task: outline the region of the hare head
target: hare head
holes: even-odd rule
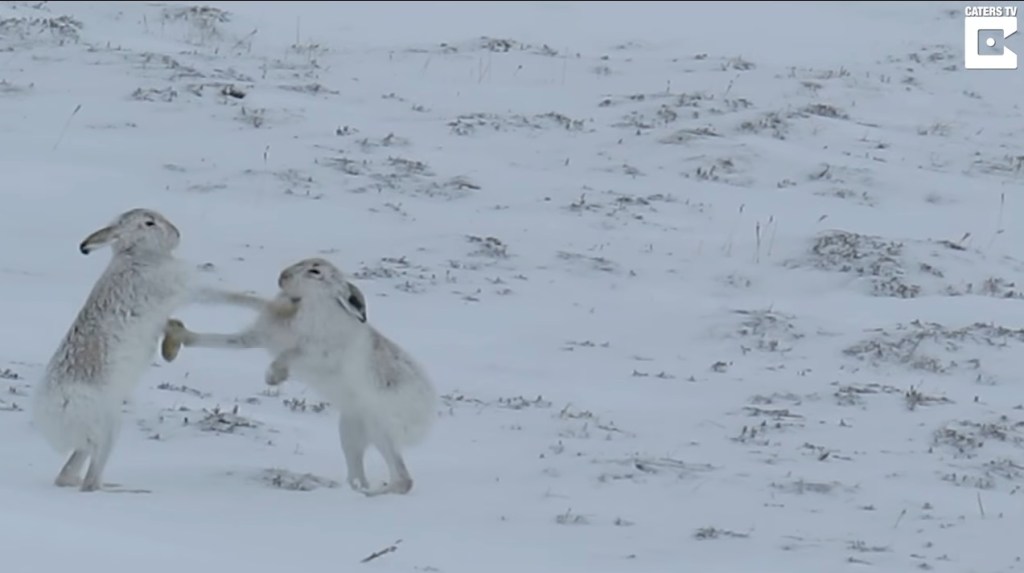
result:
[[[361,322],[366,322],[366,311],[365,300],[360,290],[348,281],[344,273],[327,260],[320,258],[309,258],[298,262],[286,268],[280,273],[278,285],[285,294],[300,299],[327,299],[332,300]]]
[[[81,243],[79,249],[82,254],[88,254],[101,247],[110,245],[115,252],[135,252],[168,253],[174,250],[180,243],[180,232],[174,225],[158,212],[152,210],[139,208],[122,213],[107,226],[92,233]]]

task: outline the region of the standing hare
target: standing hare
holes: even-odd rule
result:
[[[404,350],[367,323],[364,297],[339,269],[324,259],[310,258],[283,269],[279,277],[280,294],[272,302],[247,295],[224,296],[222,301],[261,310],[260,315],[252,326],[236,334],[208,334],[189,331],[179,320],[168,321],[163,346],[164,359],[173,360],[180,346],[216,348],[265,348],[275,356],[265,376],[268,384],[279,384],[293,373],[309,385],[340,411],[339,430],[350,486],[368,495],[391,493],[405,494],[412,489],[413,481],[401,453],[402,449],[420,442],[427,436],[436,416],[437,391],[422,367]],[[389,482],[382,487],[370,488],[364,469],[365,450],[372,444],[381,454],[389,469]]]
[[[169,316],[188,296],[190,273],[187,266],[172,255],[180,241],[180,233],[174,225],[159,213],[148,209],[133,209],[120,215],[109,225],[89,235],[78,247],[86,255],[103,246],[111,246],[113,256],[48,364],[35,392],[33,407],[34,424],[56,450],[72,453],[54,481],[59,486],[80,486],[81,491],[94,491],[103,487],[102,476],[120,430],[122,402],[129,397],[148,366]],[[80,474],[87,459],[90,463],[83,480]]]

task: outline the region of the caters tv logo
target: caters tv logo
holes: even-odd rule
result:
[[[965,10],[964,30],[965,52],[964,69],[987,70],[1013,70],[1018,68],[1018,55],[1006,46],[1006,39],[1014,35],[1018,29],[1017,6],[967,6]]]

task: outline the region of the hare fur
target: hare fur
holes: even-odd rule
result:
[[[278,384],[293,373],[339,410],[339,432],[350,486],[368,495],[410,492],[413,482],[401,452],[406,447],[418,444],[426,437],[436,417],[437,392],[423,368],[403,349],[366,322],[365,298],[330,261],[313,257],[296,263],[281,271],[279,278],[280,293],[272,302],[241,294],[235,301],[225,298],[223,302],[263,309],[252,326],[236,334],[207,334],[188,331],[180,321],[169,321],[165,333],[165,346],[229,348],[266,348],[275,357],[266,374],[267,384]],[[371,489],[364,470],[365,451],[371,444],[378,450],[388,467],[390,481],[384,486]]]
[[[50,360],[34,394],[33,407],[33,424],[56,450],[72,453],[54,481],[57,486],[80,486],[81,491],[93,491],[102,488],[102,476],[120,430],[122,402],[129,397],[148,366],[168,317],[186,299],[190,275],[189,268],[171,254],[181,241],[178,229],[158,212],[146,209],[133,209],[120,215],[109,225],[89,235],[79,246],[80,253],[87,254],[103,246],[111,246],[113,256]],[[83,480],[81,470],[88,459],[89,464]]]

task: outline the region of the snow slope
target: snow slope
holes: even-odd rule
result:
[[[1024,386],[1016,363],[1024,345],[1021,108],[1024,72],[963,71],[960,3],[387,3],[122,3],[6,2],[0,9],[0,245],[0,378],[0,545],[4,572],[228,570],[232,571],[665,572],[1021,571]],[[433,436],[406,456],[417,485],[409,495],[366,498],[347,489],[334,415],[296,380],[272,394],[262,384],[266,354],[188,349],[171,365],[155,358],[131,405],[106,478],[151,493],[86,495],[50,485],[63,461],[30,426],[27,401],[33,384],[105,263],[105,253],[83,258],[77,242],[120,212],[139,205],[160,209],[184,232],[181,253],[213,284],[271,294],[281,267],[320,254],[353,273],[368,300],[370,321],[424,362],[444,397]],[[179,315],[193,329],[231,331],[251,318],[234,309],[187,307]],[[384,480],[384,464],[371,453],[369,477]]]

